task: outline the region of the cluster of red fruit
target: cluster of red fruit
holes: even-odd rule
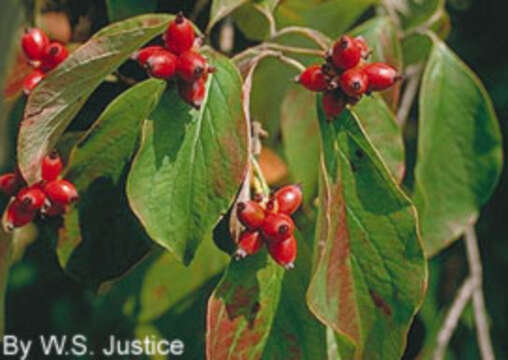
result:
[[[297,253],[297,243],[294,234],[295,224],[290,216],[300,207],[303,195],[300,185],[292,185],[283,187],[275,192],[265,204],[261,199],[238,203],[237,208],[237,216],[239,220],[246,228],[241,234],[235,256],[240,259],[258,252],[265,243],[271,256],[279,265],[289,269],[293,268]]]
[[[5,174],[0,176],[0,191],[12,198],[5,214],[4,222],[7,231],[11,231],[15,228],[23,226],[33,221],[39,212],[45,216],[57,216],[65,213],[70,205],[78,200],[78,193],[74,185],[68,181],[59,178],[63,167],[63,163],[60,157],[55,151],[44,158],[41,167],[41,174],[42,180],[38,183],[28,187],[18,172]]]
[[[150,76],[168,80],[178,77],[178,87],[181,98],[186,102],[192,106],[199,109],[205,97],[206,91],[206,83],[209,73],[213,72],[215,68],[209,65],[205,57],[199,53],[202,40],[196,36],[194,29],[190,21],[185,18],[180,12],[173,21],[171,21],[163,37],[165,46],[148,46],[138,51],[133,57],[142,66],[147,69]]]
[[[374,63],[365,63],[371,52],[365,40],[361,37],[354,38],[344,35],[336,42],[326,56],[326,63],[322,65],[313,65],[304,70],[297,79],[299,83],[311,91],[324,92],[322,99],[323,109],[328,117],[338,116],[344,109],[347,104],[355,105],[364,94],[369,94],[374,91],[383,91],[394,85],[401,77],[397,70],[387,64],[378,62]]]
[[[53,69],[61,63],[68,57],[69,53],[68,49],[62,44],[58,42],[51,42],[48,36],[41,30],[36,28],[26,30],[22,38],[21,43],[22,48],[25,55],[34,69],[31,73],[26,76],[23,82],[23,89],[25,94],[29,95],[31,92],[45,76],[45,74]]]

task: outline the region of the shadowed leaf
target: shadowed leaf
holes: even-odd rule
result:
[[[59,240],[57,246],[57,254],[62,267],[73,276],[95,285],[101,282],[121,275],[142,257],[147,252],[150,242],[136,218],[129,209],[124,190],[127,171],[139,140],[142,123],[156,106],[165,87],[165,81],[150,79],[131,88],[115,99],[106,109],[94,125],[72,150],[70,156],[70,162],[64,177],[75,184],[80,194],[80,200],[74,209],[64,217],[64,226],[59,232]]]

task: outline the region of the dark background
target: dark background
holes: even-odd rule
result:
[[[58,265],[50,243],[37,241],[28,250],[24,260],[12,267],[9,279],[6,303],[6,332],[15,334],[25,338],[35,338],[41,334],[73,334],[92,331],[96,310],[102,305],[90,290],[86,290],[63,275]],[[508,44],[506,12],[508,7],[505,1],[495,0],[449,0],[447,7],[452,21],[452,29],[447,41],[451,47],[481,78],[493,100],[499,118],[507,150],[508,126],[506,120],[508,116]],[[508,332],[508,241],[508,174],[505,168],[501,181],[489,204],[483,210],[477,227],[484,267],[484,284],[487,307],[491,318],[493,341],[498,359],[508,359],[508,346],[505,339]],[[430,283],[437,288],[437,302],[442,311],[452,301],[456,291],[467,274],[466,257],[462,243],[459,241],[432,260],[431,272],[439,274],[437,283]],[[471,311],[467,310],[452,341],[450,359],[479,359]],[[419,317],[410,334],[406,358],[413,358],[419,352],[430,329],[426,328],[425,321]],[[87,13],[91,2],[83,1],[72,1],[67,10],[76,17],[70,21],[77,21],[77,15]],[[107,23],[104,4],[98,0],[94,2],[98,20],[94,27],[99,28]],[[192,1],[170,1],[163,10],[173,12],[180,9],[189,10]],[[206,23],[206,17],[201,16],[198,22],[201,27]]]

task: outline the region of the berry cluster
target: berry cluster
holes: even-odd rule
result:
[[[33,221],[39,212],[43,215],[52,217],[66,213],[70,205],[78,200],[78,193],[74,185],[68,181],[59,178],[63,168],[63,163],[60,157],[55,151],[44,157],[41,167],[41,181],[31,186],[27,186],[20,174],[18,172],[5,174],[0,176],[0,191],[10,197],[13,197],[7,209],[5,217],[5,224],[8,231],[11,231],[15,228],[23,226]]]
[[[371,52],[365,40],[361,37],[353,38],[344,34],[333,46],[326,56],[326,63],[322,65],[313,65],[304,70],[296,80],[307,89],[317,92],[324,92],[322,99],[323,109],[328,117],[338,116],[348,104],[355,105],[364,94],[369,94],[374,91],[383,91],[394,85],[401,77],[396,69],[387,64],[378,62],[369,64],[365,61],[369,56]]]
[[[26,76],[23,82],[23,89],[25,94],[29,95],[33,90],[45,76],[45,74],[53,69],[61,63],[68,57],[69,53],[68,49],[62,44],[58,42],[51,42],[48,36],[41,30],[36,28],[27,29],[21,40],[21,45],[24,53],[33,67],[34,68],[32,72]]]
[[[300,207],[303,198],[301,187],[297,185],[290,185],[282,188],[275,192],[265,204],[261,201],[253,201],[242,202],[237,205],[237,216],[239,221],[247,228],[241,233],[235,257],[240,258],[255,254],[265,243],[271,256],[279,265],[284,266],[287,270],[293,268],[297,253],[297,243],[294,234],[295,224],[290,216]]]
[[[196,37],[193,26],[190,21],[185,18],[181,12],[176,17],[169,25],[163,37],[165,46],[149,46],[142,49],[133,55],[133,59],[138,61],[140,65],[147,69],[148,74],[153,77],[169,80],[178,77],[178,86],[180,97],[186,102],[195,108],[199,109],[205,97],[206,91],[206,83],[209,73],[213,72],[215,68],[209,65],[205,57],[198,52],[201,45],[201,39]]]

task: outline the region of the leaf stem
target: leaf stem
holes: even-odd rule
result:
[[[417,64],[408,67],[406,71],[406,77],[407,79],[404,91],[396,118],[397,122],[402,127],[406,122],[415,99],[420,85],[420,79],[424,68],[423,64]]]
[[[262,170],[255,156],[251,155],[251,162],[253,169],[253,173],[254,185],[256,192],[263,194],[264,197],[269,197],[270,193],[270,189],[262,172]]]

